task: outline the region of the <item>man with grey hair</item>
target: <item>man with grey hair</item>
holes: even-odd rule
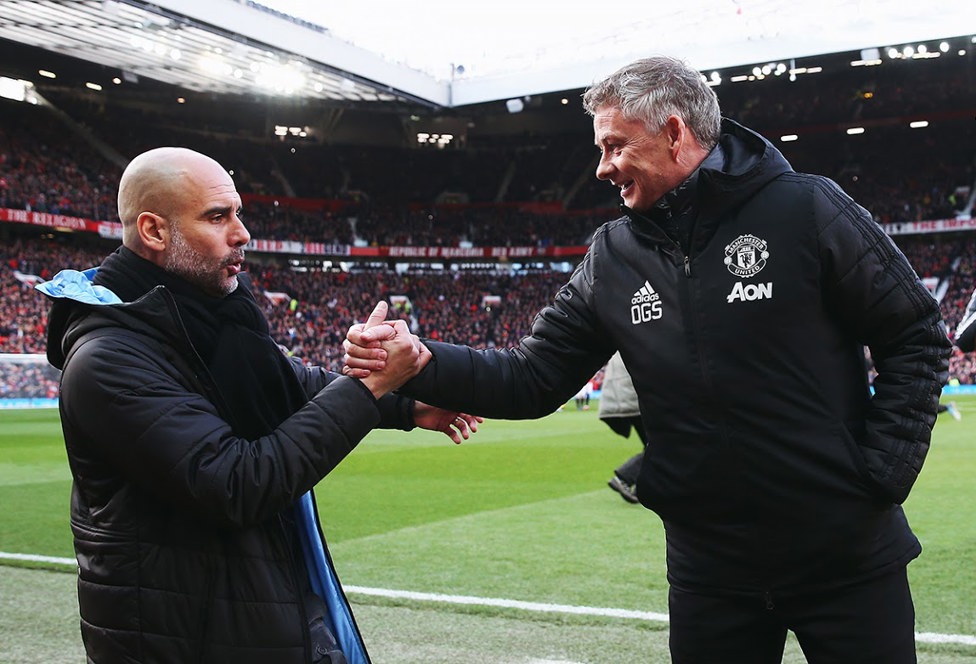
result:
[[[809,662],[914,663],[914,611],[905,568],[922,550],[901,507],[921,469],[929,444],[951,347],[938,305],[902,254],[869,215],[828,178],[795,172],[780,152],[762,136],[720,115],[717,98],[699,73],[677,59],[656,56],[631,63],[589,89],[583,97],[600,155],[596,176],[620,188],[623,217],[599,227],[582,262],[515,348],[482,350],[424,341],[432,356],[422,371],[399,391],[427,402],[496,418],[535,418],[556,410],[618,349],[637,389],[648,446],[637,483],[638,499],[664,521],[667,541],[671,652],[674,662],[781,662],[787,631],[794,632]],[[375,344],[393,334],[390,327],[352,327],[346,341],[347,363],[353,376],[383,370],[385,353]],[[867,345],[878,369],[872,396],[863,360]]]

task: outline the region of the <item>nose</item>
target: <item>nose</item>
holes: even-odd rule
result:
[[[250,241],[251,237],[242,220],[235,213],[235,221],[231,236],[232,245],[236,247],[245,245]]]
[[[613,168],[610,160],[605,154],[601,154],[596,167],[596,177],[600,180],[609,180]]]

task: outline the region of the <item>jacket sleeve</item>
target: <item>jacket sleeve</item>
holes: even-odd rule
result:
[[[955,345],[961,350],[965,352],[973,352],[976,348],[976,289],[974,289],[972,296],[955,331]]]
[[[924,463],[936,417],[941,390],[948,377],[948,358],[951,348],[938,303],[918,277],[905,256],[864,209],[853,202],[834,182],[819,178],[820,188],[815,194],[815,215],[818,226],[824,295],[829,311],[858,342],[867,346],[878,371],[862,437],[857,444],[868,475],[887,499],[899,504],[906,499]]]
[[[376,428],[410,431],[416,426],[413,417],[415,401],[408,397],[395,393],[391,393],[374,400],[380,415],[380,422]],[[317,366],[309,367],[293,356],[290,360],[296,373],[310,399],[333,380],[340,379],[342,375]],[[360,383],[363,390],[372,399],[372,395],[367,388]]]
[[[374,400],[355,380],[340,376],[329,382],[271,434],[249,441],[236,435],[211,402],[186,383],[187,370],[177,370],[178,357],[162,358],[165,349],[136,337],[115,334],[88,340],[75,349],[62,375],[61,407],[68,453],[77,472],[84,463],[91,464],[92,474],[119,475],[141,489],[220,524],[242,527],[262,522],[294,502],[332,470],[381,419]]]
[[[535,315],[530,333],[513,348],[477,350],[464,346],[425,341],[434,358],[419,375],[405,385],[400,391],[432,405],[498,419],[532,419],[551,413],[573,396],[596,372],[614,351],[608,336],[597,320],[590,302],[592,293],[591,256],[588,252],[566,285],[560,288],[552,303]]]

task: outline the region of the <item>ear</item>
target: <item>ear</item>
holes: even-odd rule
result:
[[[141,245],[151,252],[164,252],[169,245],[170,230],[168,222],[165,218],[157,214],[150,212],[141,212],[136,221],[136,227]]]
[[[690,138],[689,131],[683,120],[679,117],[675,115],[671,115],[667,119],[665,123],[664,131],[668,141],[668,148],[673,159],[677,161],[681,152],[684,143]]]

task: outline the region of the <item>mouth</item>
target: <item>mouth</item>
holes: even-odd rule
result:
[[[235,276],[240,273],[243,269],[243,265],[244,259],[242,255],[233,259],[227,264],[226,268],[230,276]]]
[[[625,199],[633,192],[634,188],[634,182],[630,181],[616,186],[619,186],[621,198]]]

